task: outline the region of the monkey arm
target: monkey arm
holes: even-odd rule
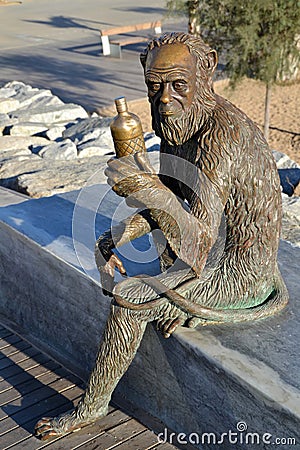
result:
[[[185,208],[182,201],[175,196],[170,190],[157,180],[157,182],[149,188],[140,190],[134,194],[134,197],[145,205],[149,210],[151,218],[155,221],[163,233],[177,257],[189,265],[195,272],[197,276],[200,276],[204,267],[208,254],[216,238],[213,234],[213,230],[205,220],[199,220],[189,212]]]
[[[194,166],[189,164],[189,181],[192,187],[189,188],[191,199],[197,199],[192,201],[192,213],[186,210],[184,203],[166,186],[162,183],[158,175],[143,169],[141,159],[136,162],[134,156],[123,161],[114,159],[108,162],[108,167],[105,172],[108,178],[108,182],[116,193],[121,196],[126,197],[128,201],[142,205],[149,210],[150,217],[162,231],[175,254],[192,268],[198,277],[201,275],[209,252],[217,237],[221,216],[224,208],[218,194],[213,196],[213,184]],[[211,196],[213,198],[212,205],[205,207]]]
[[[125,244],[150,232],[157,227],[147,210],[141,212],[129,217],[117,225],[103,233],[96,241],[95,255],[98,268],[107,262],[113,254],[112,250]]]
[[[114,281],[114,276],[115,268],[117,268],[122,275],[126,275],[126,271],[121,260],[114,254],[112,250],[125,244],[132,240],[142,236],[157,227],[151,218],[148,211],[143,211],[139,213],[129,217],[118,225],[109,230],[104,233],[97,239],[95,249],[95,258],[97,267],[100,273],[103,294],[111,296],[115,284]]]

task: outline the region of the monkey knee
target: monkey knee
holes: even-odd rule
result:
[[[157,293],[148,285],[144,283],[142,279],[131,277],[133,278],[128,278],[120,282],[115,286],[113,291],[113,295],[117,295],[133,303],[143,303],[144,301],[148,301],[157,298]]]

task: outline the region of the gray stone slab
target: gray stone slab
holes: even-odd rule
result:
[[[72,160],[77,158],[77,149],[75,144],[69,139],[65,139],[64,141],[60,142],[55,142],[48,145],[39,149],[38,154],[40,156],[43,158],[53,160],[58,160],[67,161]],[[33,151],[34,153],[34,148]]]
[[[92,139],[96,139],[102,136],[109,134],[110,142],[112,143],[109,126],[112,119],[110,118],[93,117],[81,120],[80,120],[66,129],[63,134],[64,139],[68,138],[77,144],[79,144]]]
[[[65,130],[65,126],[52,126],[54,127],[50,127],[45,133],[45,136],[50,140],[55,140],[63,137],[62,136],[62,135]]]
[[[27,149],[32,146],[35,145],[41,146],[49,144],[49,140],[46,139],[41,137],[36,137],[10,136],[0,136],[0,150],[2,155],[4,152],[12,150],[22,149],[26,148]]]
[[[3,114],[7,113],[16,109],[19,107],[19,103],[18,100],[13,99],[9,98],[0,98],[0,113]]]
[[[38,106],[33,109],[24,109],[16,110],[10,113],[11,118],[16,118],[20,121],[35,122],[41,122],[51,124],[59,123],[64,124],[74,121],[79,118],[85,118],[89,116],[81,106],[69,103],[69,104]]]
[[[31,136],[40,133],[47,130],[48,126],[44,124],[40,123],[34,123],[28,122],[22,123],[18,123],[11,126],[9,132],[10,136],[24,136],[22,137]]]
[[[47,89],[38,89],[19,81],[11,81],[4,86],[4,97],[7,90],[11,93],[7,99],[19,102],[18,103],[18,108],[13,108],[9,111],[13,111],[15,109],[21,109],[29,106],[30,105],[44,105],[49,103],[52,104],[63,104],[58,97],[53,96],[51,91]]]

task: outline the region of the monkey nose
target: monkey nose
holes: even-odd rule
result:
[[[170,95],[168,86],[167,84],[164,88],[160,99],[161,103],[162,103],[166,104],[171,103],[172,99]]]

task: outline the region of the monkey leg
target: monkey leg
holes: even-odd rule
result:
[[[233,279],[221,277],[221,272],[214,272],[209,280],[203,281],[196,279],[186,279],[174,289],[170,288],[174,280],[164,274],[159,277],[145,277],[139,280],[140,284],[132,279],[127,280],[128,287],[127,294],[131,289],[132,296],[140,296],[142,290],[145,301],[134,303],[126,298],[126,290],[123,296],[115,295],[116,301],[122,306],[127,308],[141,311],[150,309],[158,305],[162,305],[169,301],[176,307],[176,311],[184,311],[189,318],[194,317],[188,322],[188,327],[194,327],[200,323],[204,325],[231,322],[239,322],[265,318],[278,312],[285,307],[288,301],[288,292],[277,267],[276,266],[274,276],[270,278],[269,284],[265,279],[249,285],[241,283],[238,291]],[[177,320],[177,326],[183,324],[183,320]],[[155,299],[155,292],[159,297]],[[115,293],[119,293],[117,288]],[[127,283],[123,282],[120,286]]]
[[[108,319],[101,344],[97,355],[96,362],[91,374],[84,394],[77,407],[71,411],[54,418],[43,418],[35,425],[35,432],[36,436],[43,440],[49,439],[50,437],[63,435],[70,432],[75,431],[93,422],[107,414],[108,406],[112,394],[117,384],[128,368],[132,361],[140,345],[147,323],[159,318],[164,313],[162,309],[158,308],[149,312],[133,312],[117,306],[112,306],[110,315]]]

